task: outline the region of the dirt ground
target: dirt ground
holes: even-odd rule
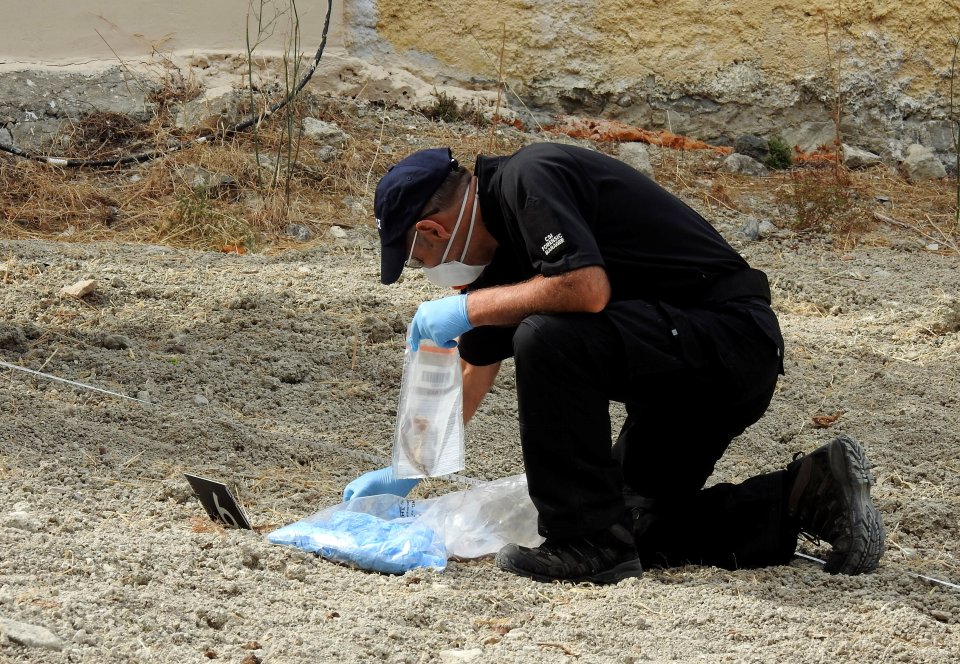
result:
[[[0,240],[0,360],[137,399],[125,399],[0,367],[0,657],[2,662],[433,662],[715,662],[955,662],[960,660],[960,591],[923,580],[921,575],[960,583],[960,273],[957,255],[902,227],[884,225],[856,243],[790,232],[772,207],[765,217],[781,229],[750,241],[739,234],[748,214],[690,196],[738,250],[770,277],[787,344],[786,370],[768,414],[733,443],[711,481],[736,481],[781,467],[798,451],[810,451],[841,431],[856,436],[866,448],[875,475],[874,498],[887,526],[887,551],[876,573],[857,577],[828,576],[806,558],[771,569],[730,571],[701,567],[655,570],[612,587],[537,583],[500,572],[490,559],[451,563],[445,571],[385,576],[355,570],[264,541],[265,533],[337,502],[345,483],[389,457],[401,375],[404,328],[419,301],[443,294],[415,273],[390,288],[379,285],[376,233],[369,220],[307,241],[240,255],[140,243],[17,235]],[[466,476],[487,480],[522,472],[510,362],[467,430]],[[185,471],[234,485],[257,531],[225,530],[211,524],[183,477]],[[62,287],[95,278],[98,289],[83,298],[60,296]],[[422,497],[460,488],[435,479],[416,489]],[[414,149],[408,135],[399,135],[394,152]],[[826,549],[804,542],[801,551],[822,558]],[[665,173],[676,165],[664,156],[654,162]]]

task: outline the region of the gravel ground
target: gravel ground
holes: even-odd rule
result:
[[[960,425],[960,275],[956,257],[926,250],[915,237],[891,235],[846,251],[781,231],[754,242],[736,237],[742,220],[732,214],[716,217],[718,227],[755,266],[769,272],[787,343],[786,371],[767,416],[736,440],[716,470],[715,481],[736,481],[786,465],[795,451],[809,451],[843,431],[863,442],[875,474],[874,496],[888,530],[887,552],[877,573],[858,577],[829,576],[807,559],[771,569],[730,571],[699,567],[654,571],[611,587],[530,582],[498,571],[490,559],[451,563],[446,570],[384,576],[355,570],[264,541],[266,532],[338,502],[344,484],[389,455],[402,366],[403,331],[419,300],[441,294],[418,275],[381,288],[374,232],[365,227],[275,255],[228,255],[122,243],[71,244],[37,240],[0,241],[0,360],[140,399],[133,401],[0,368],[0,661],[7,662],[420,662],[855,661],[956,662],[960,657],[960,591],[923,581],[917,574],[960,583]],[[510,363],[467,431],[466,476],[489,480],[522,471]],[[210,522],[183,478],[184,471],[219,479],[235,487],[257,531],[223,530]],[[83,298],[60,297],[60,289],[84,279],[96,279],[98,289]],[[416,491],[432,496],[458,487],[433,480]],[[841,413],[829,429],[815,428],[812,417]],[[805,542],[803,551],[821,558],[826,550]]]

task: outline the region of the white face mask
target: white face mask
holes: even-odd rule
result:
[[[423,267],[423,272],[427,279],[436,285],[443,287],[452,287],[465,286],[474,282],[484,270],[488,264],[478,265],[469,265],[462,262],[466,255],[472,236],[477,208],[477,197],[475,192],[467,237],[459,261],[445,262],[464,215],[466,205],[471,189],[469,185],[464,196],[458,217],[441,259],[441,263],[434,267]]]

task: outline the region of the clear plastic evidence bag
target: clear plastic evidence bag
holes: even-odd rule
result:
[[[458,348],[441,348],[427,340],[421,340],[418,351],[413,351],[408,344],[406,349],[392,453],[392,467],[395,478],[417,478],[438,476],[458,472],[464,468],[464,435],[462,393],[462,378]]]

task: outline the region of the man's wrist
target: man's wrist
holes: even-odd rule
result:
[[[467,329],[472,329],[474,326],[470,319],[469,310],[469,304],[468,293],[464,293],[459,296],[461,299],[461,308],[465,323],[470,327]]]

